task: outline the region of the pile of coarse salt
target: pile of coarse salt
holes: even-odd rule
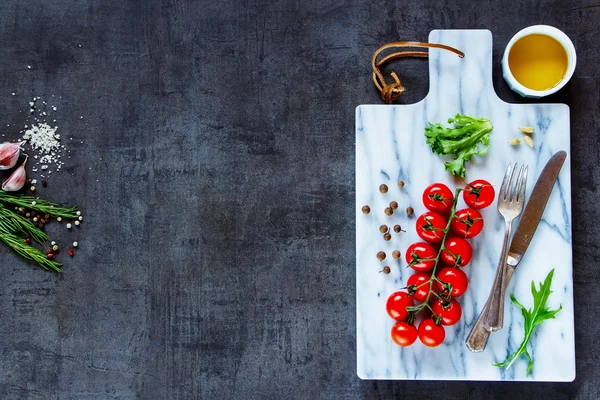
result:
[[[37,153],[33,157],[42,171],[46,171],[49,175],[52,171],[49,169],[52,164],[56,165],[56,170],[59,171],[64,163],[61,159],[61,151],[65,146],[61,147],[60,136],[57,132],[58,126],[52,127],[48,124],[43,122],[34,125],[25,130],[23,137],[30,145],[32,149]],[[39,171],[35,166],[31,171],[36,172]]]

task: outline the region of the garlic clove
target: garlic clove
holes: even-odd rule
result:
[[[18,160],[20,153],[20,148],[23,142],[15,143],[10,143],[6,143],[0,144],[0,170],[5,170],[13,168],[16,164]]]
[[[1,189],[8,192],[18,191],[18,190],[22,189],[26,181],[26,172],[25,167],[27,160],[10,175],[3,183]]]

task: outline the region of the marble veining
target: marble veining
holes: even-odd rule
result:
[[[575,376],[571,223],[571,196],[570,157],[566,160],[535,236],[508,289],[527,307],[531,306],[530,281],[540,282],[553,267],[555,271],[550,306],[564,306],[556,319],[542,323],[529,347],[535,363],[532,375],[526,378],[526,360],[518,360],[508,372],[492,366],[493,362],[503,361],[522,342],[523,324],[520,310],[507,299],[504,329],[492,335],[485,352],[476,354],[467,351],[464,341],[487,298],[493,279],[500,251],[504,226],[495,204],[483,211],[485,226],[481,235],[471,241],[475,256],[465,271],[470,277],[469,291],[460,299],[464,316],[456,326],[446,328],[446,340],[439,348],[429,349],[418,342],[408,348],[401,348],[392,342],[389,333],[394,322],[385,313],[385,301],[390,294],[404,285],[412,271],[405,268],[404,253],[400,263],[391,258],[392,249],[403,251],[419,238],[414,231],[414,218],[409,218],[401,211],[388,218],[382,211],[391,200],[398,200],[401,210],[410,205],[417,215],[425,211],[420,199],[423,189],[432,182],[441,181],[454,188],[457,184],[444,169],[442,158],[432,154],[422,135],[427,122],[444,122],[457,112],[489,118],[494,125],[489,150],[485,157],[470,163],[467,168],[467,179],[486,178],[499,188],[506,166],[512,161],[529,164],[528,196],[546,161],[557,151],[570,149],[569,108],[563,104],[507,104],[496,96],[492,83],[492,36],[488,30],[437,30],[430,33],[429,41],[453,46],[464,51],[467,56],[462,60],[451,52],[430,49],[430,89],[426,99],[412,105],[362,105],[356,109],[356,228],[357,327],[357,374],[364,379],[493,380],[572,381]],[[510,138],[521,136],[517,127],[526,125],[535,127],[533,150],[524,143],[514,147],[507,143]],[[407,232],[389,242],[383,241],[377,227],[382,224],[400,223]],[[378,187],[383,182],[391,188],[386,195],[379,194]],[[375,256],[381,249],[389,255],[382,264]],[[379,274],[384,264],[393,268],[390,275]],[[367,216],[359,209],[367,203],[373,211]],[[396,184],[399,179],[406,182],[405,189],[399,189]]]

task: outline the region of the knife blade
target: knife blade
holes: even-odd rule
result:
[[[524,210],[515,234],[510,245],[507,261],[508,266],[516,268],[527,249],[537,229],[554,186],[567,155],[566,151],[562,150],[553,155],[547,163],[535,184]]]
[[[529,245],[536,231],[554,186],[567,155],[566,151],[559,151],[552,156],[542,171],[533,189],[520,220],[519,225],[511,242],[503,276],[503,289],[505,291],[517,266],[521,260]],[[473,352],[480,352],[484,350],[491,333],[483,325],[483,320],[488,307],[487,302],[466,340],[466,345],[469,350]]]

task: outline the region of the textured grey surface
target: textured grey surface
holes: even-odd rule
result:
[[[4,0],[0,3],[0,110],[2,133],[17,138],[31,96],[62,96],[57,119],[61,132],[74,138],[66,170],[52,177],[42,196],[66,203],[77,202],[86,212],[85,226],[76,233],[53,227],[63,241],[81,240],[81,249],[60,276],[38,270],[0,247],[0,399],[367,399],[397,398],[495,399],[596,399],[599,391],[598,300],[595,269],[600,255],[598,240],[599,127],[598,37],[599,1],[443,1],[428,5],[417,2],[226,1]],[[425,38],[433,28],[488,28],[494,33],[495,87],[506,101],[524,101],[508,90],[500,76],[499,63],[503,47],[515,31],[538,22],[563,28],[578,48],[579,64],[571,84],[549,100],[571,105],[577,362],[577,380],[571,384],[515,384],[456,382],[363,382],[355,376],[354,192],[354,107],[359,104],[380,102],[370,80],[369,63],[373,50],[386,41]],[[427,94],[427,67],[423,60],[406,60],[395,66],[408,89],[403,102],[415,102]]]

